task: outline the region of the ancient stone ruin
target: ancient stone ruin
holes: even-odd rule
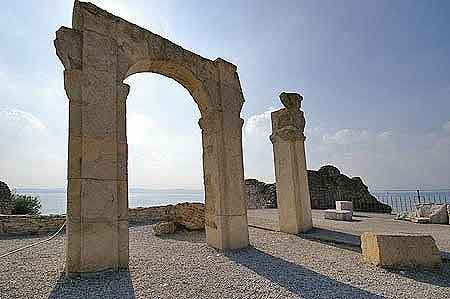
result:
[[[352,178],[340,173],[339,169],[330,165],[321,167],[319,170],[308,170],[308,181],[311,204],[312,209],[330,209],[335,208],[335,202],[341,200],[352,201],[354,210],[358,211],[375,212],[390,213],[392,209],[387,205],[380,202],[368,191],[368,187],[364,184],[361,178],[357,177]],[[276,192],[273,192],[276,188],[275,184],[268,184],[252,179],[245,179],[247,204],[248,208],[277,208]]]
[[[276,185],[275,183],[271,184],[264,183],[259,181],[255,179],[245,179],[245,188],[247,203],[247,209],[266,209],[277,208]]]
[[[205,217],[204,204],[200,203],[182,203],[173,206],[169,206],[168,215],[167,219],[153,226],[153,230],[156,235],[161,235],[174,233],[177,229],[188,230],[205,230]]]
[[[310,197],[308,187],[308,183],[306,161],[305,148],[304,144],[305,138],[304,134],[305,122],[303,111],[300,110],[303,98],[299,93],[280,93],[280,99],[285,107],[271,113],[272,127],[272,132],[270,139],[273,145],[277,201],[280,231],[295,234],[305,232],[312,228],[312,219]]]
[[[0,181],[0,214],[3,214],[8,215],[12,214],[13,205],[11,197],[11,191],[8,186],[5,182]]]
[[[66,271],[70,274],[115,269],[128,268],[129,249],[128,244],[128,178],[127,169],[128,151],[126,131],[126,101],[130,86],[122,82],[128,77],[139,72],[153,72],[172,78],[188,90],[201,113],[199,123],[202,133],[206,236],[208,245],[221,249],[236,249],[248,246],[248,232],[244,186],[244,177],[242,151],[242,121],[240,114],[244,100],[236,66],[220,58],[213,61],[188,51],[164,38],[107,12],[89,3],[75,1],[73,13],[72,28],[61,27],[56,34],[55,44],[57,55],[64,66],[64,85],[69,101],[69,135],[67,213]]]

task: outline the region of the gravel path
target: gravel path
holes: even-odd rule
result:
[[[282,233],[250,228],[250,236],[253,246],[241,251],[229,252],[219,252],[207,246],[203,233],[179,233],[162,239],[151,235],[151,226],[130,227],[130,272],[116,273],[107,273],[79,279],[66,279],[61,273],[63,267],[64,247],[64,239],[61,235],[50,242],[0,261],[0,298],[7,298],[328,298],[450,298],[450,273],[448,264],[442,276],[425,272],[413,273],[408,272],[394,273],[366,265],[360,260],[360,253]],[[40,238],[2,239],[0,241],[0,253],[40,240]]]

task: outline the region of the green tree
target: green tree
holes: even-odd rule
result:
[[[17,215],[36,215],[40,214],[41,204],[39,198],[37,197],[26,195],[21,195],[14,192],[11,194],[11,198],[13,205],[13,207],[12,214]]]

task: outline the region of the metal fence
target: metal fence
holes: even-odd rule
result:
[[[392,213],[401,213],[414,211],[416,204],[423,203],[429,203],[450,204],[450,188],[448,189],[414,190],[376,190],[371,192],[372,195],[376,197],[378,201],[388,205],[392,208]]]

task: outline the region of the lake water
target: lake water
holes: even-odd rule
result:
[[[204,202],[204,194],[203,190],[168,189],[166,190],[155,190],[140,188],[129,188],[129,208],[155,206],[173,204],[184,202]],[[42,206],[41,210],[41,214],[62,214],[66,212],[66,189],[62,188],[16,188],[16,193],[21,194],[30,195],[39,197]]]
[[[203,190],[173,189],[156,190],[141,188],[129,188],[129,207],[133,208],[138,207],[144,207],[174,204],[184,202],[204,202],[204,195]],[[66,190],[63,188],[17,188],[16,192],[20,194],[32,195],[39,197],[42,205],[41,214],[62,214],[66,212]],[[386,191],[382,192],[371,192],[378,200],[391,206],[395,212],[400,212],[410,211],[414,209],[414,205],[419,202],[416,192],[389,192]],[[450,192],[446,191],[436,192],[425,192],[420,192],[421,202],[450,203]]]

